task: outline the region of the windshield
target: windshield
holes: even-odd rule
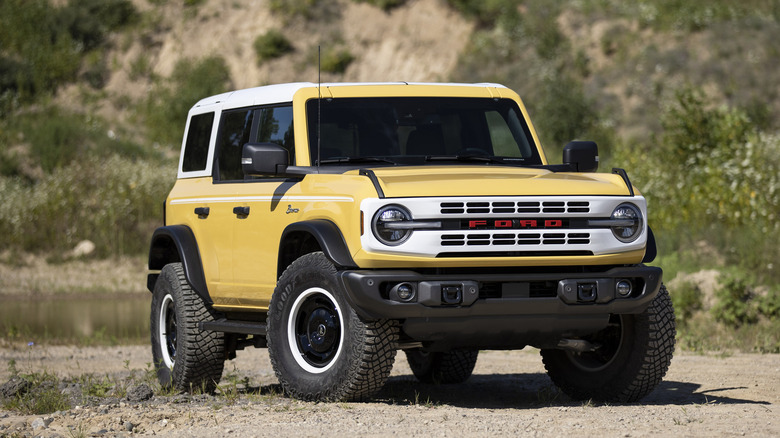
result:
[[[348,98],[322,99],[318,108],[318,99],[308,100],[307,107],[310,150],[313,164],[318,160],[318,132],[321,138],[319,148],[320,164],[368,163],[380,165],[438,163],[472,161],[476,163],[496,163],[512,165],[540,165],[541,161],[528,128],[516,103],[509,99],[434,97],[373,97],[369,98]]]

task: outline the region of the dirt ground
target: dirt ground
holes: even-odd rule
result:
[[[670,436],[780,436],[780,355],[735,354],[728,357],[677,352],[664,382],[639,404],[612,405],[573,401],[553,388],[544,372],[537,349],[510,352],[494,351],[481,352],[474,374],[465,384],[449,386],[423,385],[415,381],[401,352],[387,385],[371,403],[313,403],[297,401],[279,394],[279,389],[266,350],[245,350],[226,366],[223,382],[248,379],[248,391],[238,386],[240,392],[221,396],[156,396],[141,404],[116,399],[42,416],[24,416],[0,410],[0,436],[131,436],[135,435],[194,436],[298,436],[302,437],[353,436],[562,436],[570,434],[607,437]],[[63,377],[93,373],[121,379],[133,370],[146,370],[151,357],[148,346],[94,347],[50,346],[17,346],[0,349],[0,362],[7,364],[13,359],[21,372],[48,371]],[[8,380],[9,370],[0,369],[0,383]]]

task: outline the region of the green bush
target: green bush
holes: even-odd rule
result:
[[[650,215],[649,222],[665,252],[692,247],[697,241],[706,241],[715,249],[726,265],[739,266],[758,275],[770,284],[780,278],[771,263],[780,256],[780,250],[774,241],[765,237],[780,233],[780,137],[757,131],[745,112],[739,108],[715,105],[699,91],[687,89],[680,92],[663,117],[664,132],[658,141],[644,149],[621,147],[613,160],[629,170],[633,181],[648,199]]]
[[[711,310],[716,320],[725,324],[731,327],[739,327],[746,324],[751,324],[757,322],[757,313],[752,300],[754,296],[752,290],[744,276],[735,274],[721,274],[720,279],[721,286],[716,293],[717,301]]]
[[[178,61],[170,77],[160,82],[150,97],[139,109],[147,127],[147,137],[153,142],[164,145],[170,148],[178,148],[181,142],[184,126],[189,109],[201,99],[230,90],[232,86],[229,70],[223,58],[217,56],[213,56],[199,60],[183,59]]]
[[[378,7],[384,11],[387,12],[397,7],[401,6],[405,4],[406,0],[352,0],[353,2],[360,3],[368,3],[374,6]]]
[[[147,251],[148,241],[154,228],[162,223],[162,204],[175,178],[175,164],[171,160],[159,161],[132,160],[114,155],[106,159],[92,157],[80,159],[46,174],[38,183],[32,185],[15,178],[0,178],[0,191],[3,195],[3,201],[0,205],[0,247],[34,252],[71,250],[79,241],[86,239],[93,241],[97,247],[96,255],[105,257],[126,254],[137,254]]]
[[[766,317],[772,320],[778,320],[780,317],[780,289],[777,285],[773,285],[764,297],[763,295],[759,301],[758,308],[759,312]]]
[[[295,50],[294,48],[288,39],[278,30],[272,29],[256,38],[254,42],[254,48],[258,59],[258,63],[262,63],[268,60],[278,58]]]
[[[28,374],[14,374],[17,378],[21,378],[28,382],[28,389],[15,397],[3,400],[2,407],[7,410],[17,411],[26,415],[36,415],[49,414],[58,411],[64,411],[71,408],[69,399],[67,395],[61,392],[59,387],[60,379],[54,375],[46,372],[36,372]]]
[[[669,292],[673,303],[678,322],[684,325],[688,322],[695,312],[701,310],[702,306],[702,292],[695,283],[689,281],[678,285],[678,286]]]
[[[129,157],[159,156],[145,150],[138,145],[109,132],[107,125],[100,119],[92,116],[67,112],[55,106],[49,106],[35,111],[31,110],[16,116],[0,126],[8,131],[7,136],[0,139],[0,152],[5,151],[5,155],[11,156],[7,148],[9,144],[21,143],[29,146],[27,162],[28,167],[40,167],[44,173],[50,173],[60,167],[70,164],[74,159],[89,155],[97,157],[106,157],[114,154]],[[4,168],[0,174],[7,175],[21,175],[18,169]],[[22,157],[15,156],[16,166],[21,165]]]
[[[340,74],[345,72],[347,68],[355,58],[347,49],[331,47],[330,48],[326,48],[322,51],[321,64],[321,68],[323,72],[334,73]]]
[[[323,3],[322,0],[270,0],[269,5],[271,12],[280,15],[287,20],[296,17],[302,17],[305,19],[311,19],[317,16],[315,12],[320,4]]]
[[[513,24],[519,20],[518,5],[517,0],[447,0],[448,4],[467,18],[475,19],[481,28],[491,28],[500,25],[506,27],[509,23]]]
[[[65,6],[53,7],[48,0],[5,0],[0,3],[0,39],[3,43],[3,52],[15,61],[0,63],[0,74],[3,78],[1,92],[10,90],[27,100],[40,93],[55,91],[59,85],[75,80],[82,61],[82,54],[102,46],[108,32],[131,22],[138,16],[130,0],[72,0]],[[16,83],[9,86],[9,76]]]

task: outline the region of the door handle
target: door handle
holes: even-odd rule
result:
[[[206,219],[208,216],[210,212],[210,208],[208,207],[198,207],[194,209],[194,213],[198,216],[199,219]]]
[[[239,218],[246,218],[249,214],[250,210],[250,206],[239,206],[233,208],[233,213]]]

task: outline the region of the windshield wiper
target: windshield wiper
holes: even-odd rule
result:
[[[380,162],[396,165],[397,163],[393,161],[386,158],[378,157],[340,157],[338,158],[334,158],[322,160],[321,159],[320,164],[330,164],[353,163]]]
[[[427,156],[425,157],[425,161],[468,161],[475,162],[498,163],[504,164],[505,162],[502,158],[486,155],[476,155],[470,154],[468,155],[449,155],[437,156],[439,155]]]

